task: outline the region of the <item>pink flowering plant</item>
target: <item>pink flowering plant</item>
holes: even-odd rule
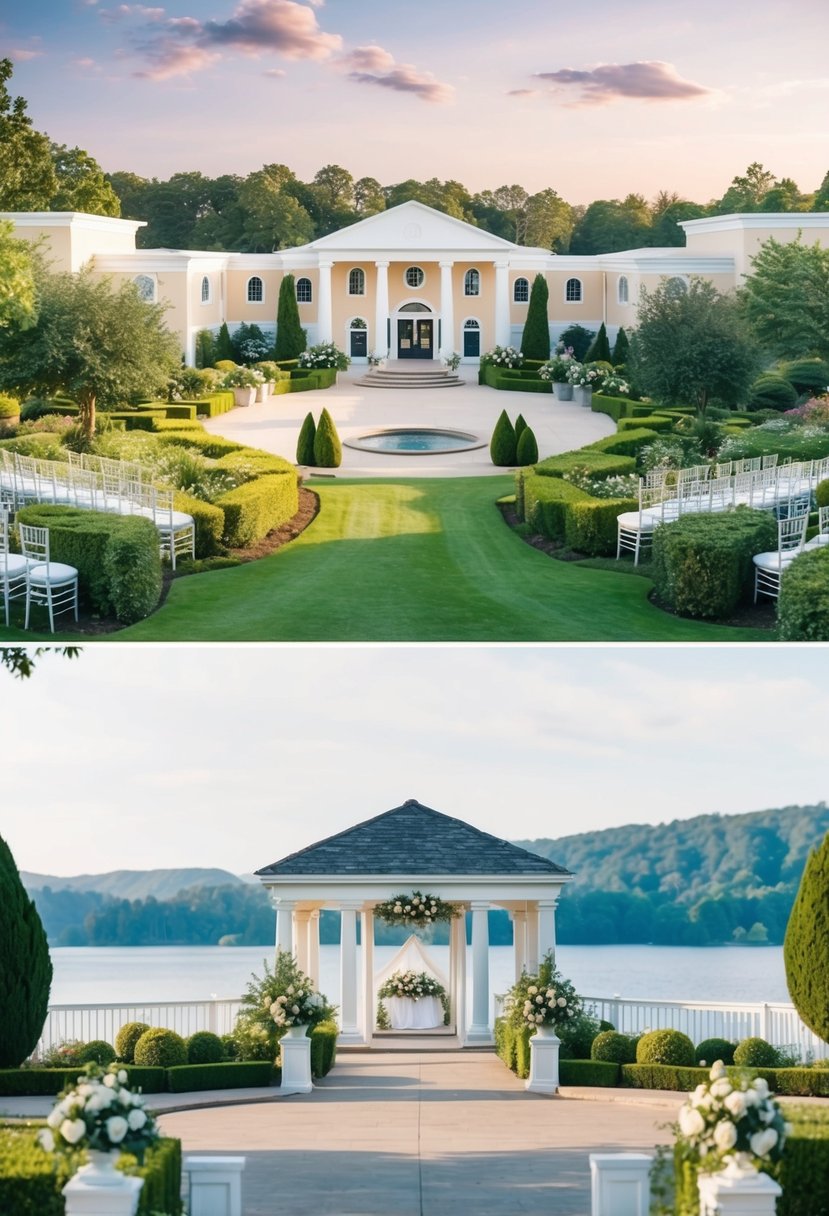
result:
[[[751,1080],[747,1074],[737,1078],[730,1078],[723,1063],[718,1061],[712,1066],[708,1079],[697,1087],[680,1109],[676,1130],[679,1155],[706,1172],[715,1172],[721,1168],[725,1160],[737,1153],[749,1155],[758,1170],[780,1159],[788,1128],[780,1108],[769,1092],[768,1084],[761,1076]]]
[[[124,1151],[134,1154],[141,1161],[147,1148],[158,1139],[159,1133],[153,1116],[144,1109],[144,1100],[139,1090],[130,1089],[127,1070],[112,1067],[105,1071],[97,1065],[89,1064],[74,1086],[65,1088],[47,1119],[47,1125],[38,1135],[38,1143],[47,1152],[70,1154],[82,1149],[98,1150],[103,1152]]]
[[[583,1011],[582,1001],[571,982],[560,975],[555,968],[552,955],[548,951],[536,973],[524,972],[509,992],[505,1001],[505,1013],[511,1024],[518,1027],[527,1026],[535,1028],[541,1025],[556,1027],[564,1025],[567,1021],[580,1015]]]
[[[462,909],[456,904],[445,902],[436,896],[418,891],[396,895],[375,907],[375,916],[390,925],[406,925],[412,927],[427,927],[432,924],[453,919],[461,914]]]

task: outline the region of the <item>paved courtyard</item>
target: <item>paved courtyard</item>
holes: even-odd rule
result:
[[[664,1126],[677,1115],[677,1095],[609,1094],[589,1090],[589,1100],[529,1094],[493,1053],[398,1052],[392,1053],[342,1053],[333,1072],[319,1084],[315,1094],[256,1104],[183,1111],[162,1116],[163,1131],[182,1139],[184,1151],[244,1155],[243,1206],[244,1216],[390,1216],[509,1216],[514,1213],[550,1213],[583,1216],[590,1212],[590,1151],[653,1151],[654,1145],[671,1139]]]
[[[380,429],[415,425],[467,431],[479,435],[486,446],[469,452],[441,455],[402,456],[360,451],[343,446],[343,464],[335,471],[338,477],[478,476],[504,473],[490,462],[488,444],[497,418],[505,408],[513,422],[520,412],[536,434],[540,458],[586,445],[616,431],[610,418],[570,402],[559,402],[550,395],[521,392],[502,392],[477,385],[477,368],[462,367],[459,372],[466,382],[463,387],[421,390],[361,387],[354,382],[366,373],[363,367],[340,374],[338,385],[327,390],[274,396],[264,403],[238,409],[205,422],[205,428],[212,433],[295,460],[297,439],[304,416],[311,410],[316,419],[324,406],[330,411],[343,441]]]

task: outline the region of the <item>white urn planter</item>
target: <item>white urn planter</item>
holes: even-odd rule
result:
[[[124,1176],[115,1166],[122,1153],[115,1151],[105,1151],[88,1149],[88,1163],[79,1169],[78,1174],[89,1186],[119,1186]]]
[[[777,1198],[783,1193],[779,1184],[766,1174],[758,1171],[756,1159],[751,1154],[733,1153],[724,1169],[715,1174],[699,1176],[700,1216],[774,1216]]]
[[[282,1095],[312,1092],[311,1063],[310,1055],[311,1043],[307,1033],[308,1027],[303,1025],[289,1027],[280,1040],[282,1073],[279,1090]]]
[[[573,400],[573,386],[568,383],[558,382],[553,382],[553,393],[557,400]]]
[[[65,1208],[66,1216],[135,1216],[144,1179],[125,1175],[114,1169],[114,1164],[120,1154],[90,1152],[90,1157],[113,1157],[112,1169],[92,1160],[85,1166],[67,1183],[62,1192],[66,1202]]]
[[[560,1042],[552,1025],[545,1024],[537,1027],[535,1033],[530,1039],[530,1075],[524,1084],[527,1091],[540,1093],[555,1094],[559,1086],[559,1060]]]
[[[233,390],[235,405],[238,407],[243,406],[247,407],[253,404],[256,393],[255,387],[234,387]]]

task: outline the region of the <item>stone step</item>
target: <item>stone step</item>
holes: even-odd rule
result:
[[[454,387],[462,385],[466,382],[453,373],[436,370],[418,370],[407,371],[383,370],[372,371],[354,382],[358,385],[368,387],[403,388],[407,389],[418,388]]]

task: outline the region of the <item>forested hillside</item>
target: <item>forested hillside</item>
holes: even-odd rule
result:
[[[111,895],[121,899],[140,900],[151,896],[157,899],[170,899],[184,889],[196,886],[238,885],[244,881],[226,870],[215,868],[178,868],[139,871],[120,870],[99,874],[62,877],[26,872],[20,873],[23,884],[30,893],[49,887],[54,892],[65,890],[84,892],[97,892],[103,895]]]

